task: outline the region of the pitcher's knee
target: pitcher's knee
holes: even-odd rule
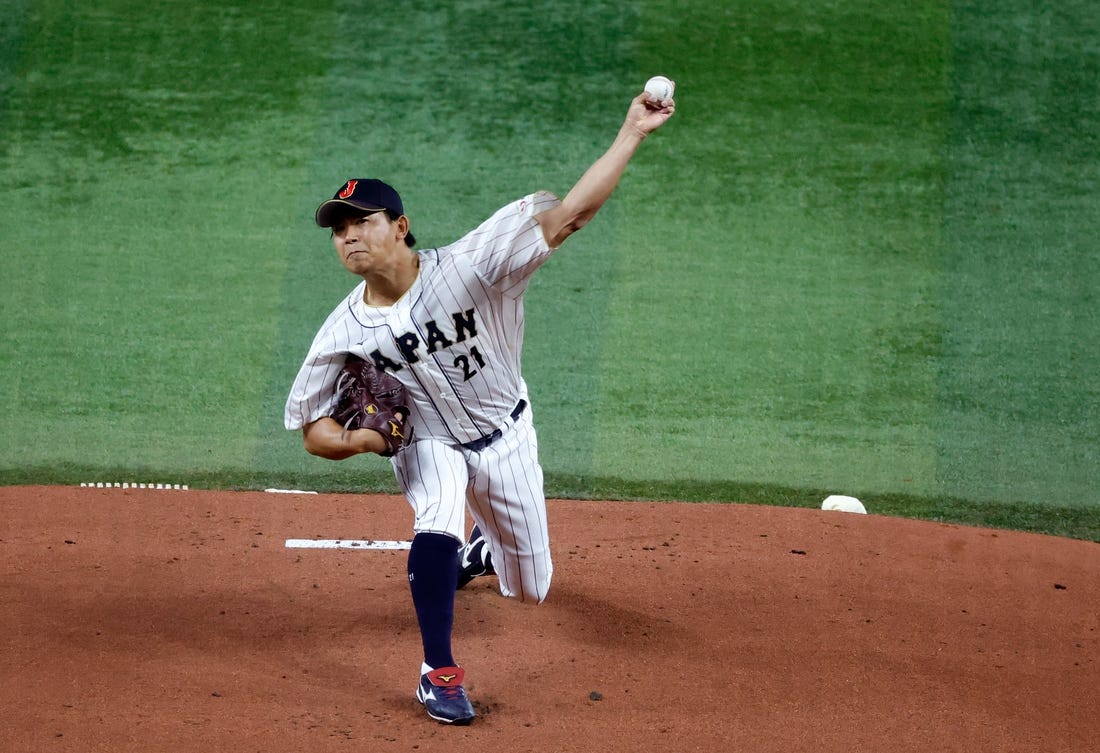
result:
[[[538,605],[544,602],[547,597],[551,583],[552,569],[547,562],[547,567],[536,573],[531,573],[518,579],[519,587],[511,587],[507,581],[512,580],[501,576],[500,583],[500,589],[502,594],[526,604]]]

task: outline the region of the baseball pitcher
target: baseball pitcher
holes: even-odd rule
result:
[[[399,484],[415,514],[407,571],[424,650],[416,696],[433,720],[466,725],[477,716],[463,686],[464,671],[453,658],[451,642],[456,589],[478,575],[496,572],[503,595],[538,604],[547,597],[552,570],[543,482],[528,390],[520,369],[524,327],[524,294],[532,275],[565,240],[592,219],[612,192],[640,143],[674,114],[675,102],[643,93],[634,98],[612,144],[561,200],[543,191],[511,201],[462,238],[446,246],[418,251],[401,199],[395,189],[377,179],[352,178],[316,210],[316,224],[330,229],[337,256],[349,272],[363,279],[330,314],[318,332],[294,382],[285,409],[286,429],[301,430],[306,451],[333,460],[370,452],[389,457]],[[466,541],[467,508],[475,524]]]

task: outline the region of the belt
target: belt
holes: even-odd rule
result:
[[[490,433],[474,440],[458,445],[461,447],[471,451],[478,452],[488,447],[503,436],[503,430],[499,428]],[[510,418],[514,421],[518,419],[525,409],[527,405],[526,400],[521,399],[510,414]]]

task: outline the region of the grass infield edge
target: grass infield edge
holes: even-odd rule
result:
[[[1100,509],[1090,506],[1059,506],[1032,501],[987,502],[944,496],[930,496],[787,487],[743,482],[637,481],[618,478],[547,474],[544,487],[548,498],[645,502],[729,503],[786,507],[817,508],[829,494],[844,493],[861,499],[871,514],[966,526],[1041,534],[1100,543]],[[400,492],[389,468],[357,468],[353,478],[335,478],[306,474],[198,470],[165,472],[141,467],[104,468],[91,466],[67,465],[63,467],[0,469],[0,486],[47,485],[78,485],[82,483],[152,483],[185,484],[191,489],[250,491],[272,488],[348,494],[395,494]]]

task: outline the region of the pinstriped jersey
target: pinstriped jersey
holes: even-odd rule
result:
[[[411,440],[431,438],[459,444],[475,440],[501,427],[520,399],[527,399],[527,386],[520,372],[524,325],[523,296],[531,276],[552,253],[534,216],[560,203],[554,195],[542,191],[509,203],[467,235],[448,246],[419,252],[419,274],[408,291],[391,306],[373,307],[364,304],[365,281],[360,283],[331,313],[315,337],[286,402],[284,423],[292,431],[329,414],[335,401],[335,380],[349,352],[369,360],[401,381],[409,397]]]

